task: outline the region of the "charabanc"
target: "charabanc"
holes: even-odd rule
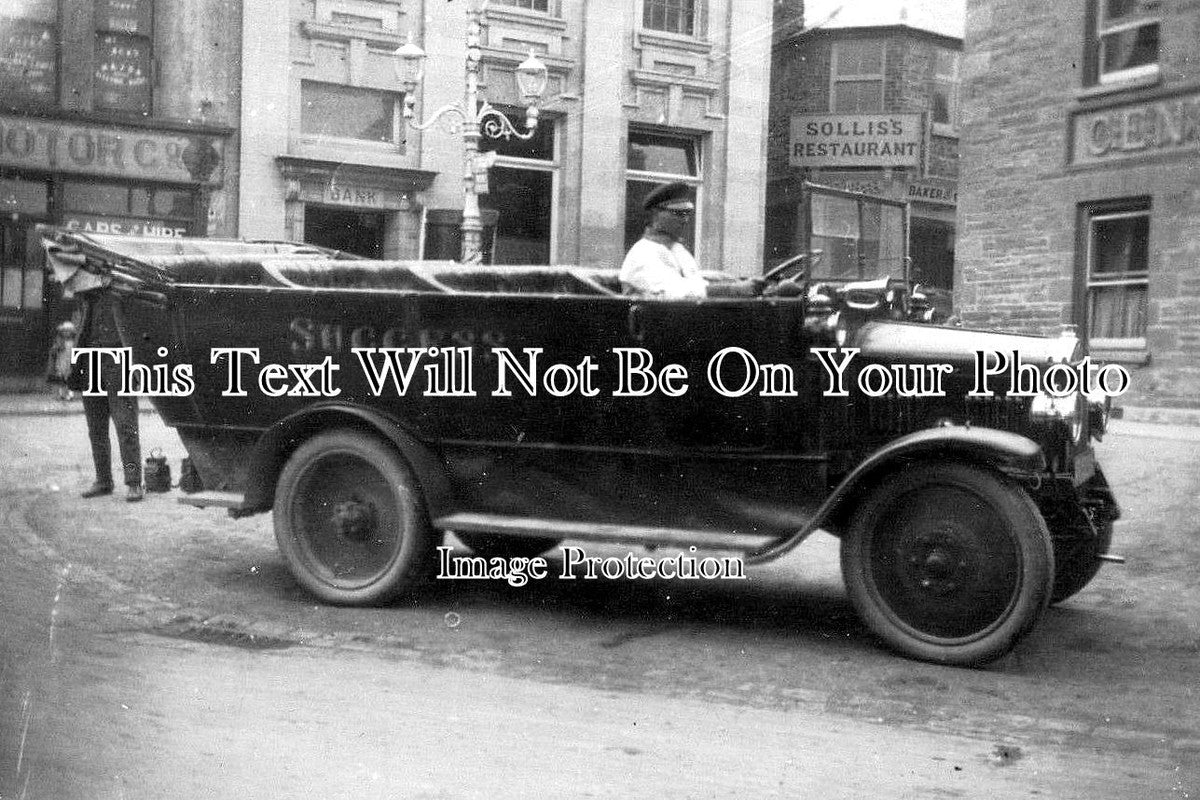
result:
[[[449,262],[361,260],[300,244],[112,237],[61,232],[46,241],[85,254],[88,268],[109,274],[119,298],[119,326],[133,362],[173,375],[190,366],[190,392],[162,388],[152,400],[163,420],[177,430],[203,483],[192,504],[226,507],[235,516],[272,512],[280,552],[298,583],[327,603],[375,605],[417,589],[436,571],[437,549],[448,531],[483,557],[533,557],[566,540],[737,554],[750,565],[782,557],[819,528],[839,537],[846,591],[863,620],[887,645],[910,657],[955,665],[981,665],[1008,653],[1052,604],[1081,591],[1106,557],[1119,510],[1091,447],[1105,427],[1108,404],[1079,387],[1058,392],[1040,379],[1082,366],[1084,350],[1071,332],[1043,338],[928,323],[903,276],[847,274],[836,253],[792,258],[767,274],[767,286],[794,285],[765,297],[661,300],[624,294],[613,270],[572,267],[471,267]],[[979,370],[1000,372],[1002,361],[1039,388],[1016,392],[1002,379],[990,393],[976,391]],[[935,380],[922,388],[905,375]]]

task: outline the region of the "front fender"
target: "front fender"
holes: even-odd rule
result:
[[[747,556],[748,563],[763,563],[777,558],[791,551],[813,532],[831,521],[845,518],[852,509],[849,505],[876,481],[879,475],[906,461],[936,458],[958,458],[1009,471],[1036,473],[1046,468],[1045,456],[1038,444],[1026,437],[1010,432],[978,427],[949,425],[921,430],[898,438],[868,456],[849,473],[819,507],[811,520],[796,533]]]
[[[270,509],[273,505],[276,482],[283,465],[301,443],[320,431],[341,427],[349,427],[376,433],[394,445],[411,467],[422,489],[428,513],[432,519],[451,512],[451,489],[444,462],[434,449],[416,437],[394,418],[370,408],[347,403],[326,403],[306,408],[276,423],[259,438],[251,459],[242,513],[253,513]]]

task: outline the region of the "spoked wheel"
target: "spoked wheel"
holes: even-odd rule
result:
[[[518,537],[484,533],[463,533],[455,532],[455,536],[476,555],[487,558],[497,557],[510,558],[532,558],[542,554],[559,544],[563,539],[554,537]]]
[[[1049,603],[1054,575],[1052,547],[1044,519],[1028,495],[1005,476],[965,464],[923,464],[895,474],[875,490],[859,510],[842,542],[841,561],[848,592],[863,621],[885,642],[902,653],[919,659],[964,666],[984,664],[1005,654],[1034,626]]]
[[[306,589],[327,602],[348,605],[362,605],[383,602],[420,583],[434,566],[435,542],[419,487],[407,463],[394,448],[375,437],[355,431],[341,430],[319,434],[299,447],[284,466],[277,485],[274,508],[274,525],[277,542],[291,572]]]

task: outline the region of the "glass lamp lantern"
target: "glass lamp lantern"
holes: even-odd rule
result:
[[[516,69],[516,78],[519,90],[527,105],[535,104],[545,91],[548,79],[548,71],[546,66],[531,50],[528,58],[521,62]]]
[[[406,43],[394,52],[394,67],[397,78],[401,81],[405,91],[404,104],[404,118],[412,118],[415,104],[415,95],[417,87],[423,73],[423,66],[426,55],[422,48],[413,42],[411,36]]]

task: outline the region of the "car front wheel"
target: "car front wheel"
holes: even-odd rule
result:
[[[841,554],[842,569],[849,596],[866,625],[892,648],[917,659],[962,666],[977,666],[1003,656],[1036,624],[1050,601],[1054,577],[1053,550],[1045,522],[1031,498],[1006,476],[967,463],[922,463],[894,473],[867,497],[842,540]]]

